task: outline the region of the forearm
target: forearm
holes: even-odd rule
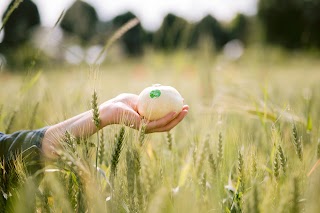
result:
[[[53,153],[56,148],[59,147],[59,142],[63,140],[65,136],[66,130],[72,135],[78,138],[85,138],[90,136],[97,132],[98,130],[93,121],[93,114],[91,109],[87,111],[57,124],[51,126],[46,132],[43,139],[42,144],[42,150],[47,157],[52,158],[57,157]],[[99,109],[101,124],[99,128],[102,128],[112,123],[113,123],[112,118],[112,105],[109,100],[99,107]]]
[[[142,122],[141,117],[137,111],[137,103],[138,97],[137,95],[124,93],[110,100],[105,102],[99,106],[99,114],[101,123],[98,129],[93,122],[93,116],[92,109],[62,122],[52,126],[46,131],[42,143],[42,148],[44,155],[50,158],[55,158],[58,156],[52,153],[59,147],[61,141],[64,139],[66,131],[78,138],[83,138],[88,137],[97,132],[97,130],[111,124],[123,124],[138,130]],[[145,131],[147,133],[168,131],[174,127],[185,117],[188,112],[189,107],[185,105],[182,110],[177,116],[175,112],[170,113],[162,118],[154,121],[148,122]]]
[[[78,116],[73,117],[67,120],[52,126],[48,129],[45,135],[44,142],[48,140],[52,142],[63,137],[67,131],[71,134],[76,137],[85,137],[91,134],[95,134],[96,129],[92,121],[92,113],[91,111],[87,111]]]
[[[59,142],[63,140],[65,136],[66,130],[72,135],[78,138],[83,138],[88,137],[96,133],[98,129],[95,125],[93,121],[93,117],[92,110],[88,110],[88,111],[64,121],[49,127],[44,136],[42,143],[42,148],[44,155],[50,158],[57,157],[53,153],[55,149],[59,146]],[[108,119],[102,119],[100,128],[102,128],[108,124]],[[102,116],[106,117],[104,112]],[[106,110],[101,110],[99,111],[103,112]]]

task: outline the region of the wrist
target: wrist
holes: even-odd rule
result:
[[[99,106],[99,114],[101,122],[101,128],[102,128],[108,125],[113,124],[114,124],[113,118],[114,110],[113,103],[110,101],[104,103]]]

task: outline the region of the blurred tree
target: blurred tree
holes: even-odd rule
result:
[[[230,35],[231,39],[238,39],[242,41],[244,43],[246,43],[249,36],[248,34],[249,32],[249,21],[247,17],[245,15],[241,14],[237,14],[237,15],[233,20],[231,24],[230,31]]]
[[[141,24],[139,24],[131,29],[123,35],[120,39],[122,41],[126,53],[131,56],[139,56],[143,54],[143,49],[144,45],[146,42],[146,33],[142,27]],[[115,17],[112,21],[113,26],[114,30],[118,29],[128,22],[130,20],[137,17],[132,13],[130,12],[127,12],[123,14]]]
[[[272,43],[279,44],[287,48],[296,48],[301,46],[301,40],[303,29],[303,2],[300,0],[260,0],[259,5],[259,10],[258,15],[260,19],[265,30],[266,41]]]
[[[30,0],[24,0],[19,4],[17,8],[13,10],[4,26],[4,36],[2,44],[7,45],[11,47],[16,47],[24,43],[29,40],[32,29],[40,24],[40,18],[38,10],[36,5]],[[14,0],[9,4],[2,18],[2,21],[6,17],[9,11],[14,5],[18,1]]]
[[[179,47],[184,47],[189,46],[190,41],[192,37],[192,26],[185,20],[173,14],[168,14],[164,19],[162,24],[160,28],[156,31],[154,35],[153,42],[155,47],[167,50],[171,50],[175,49]]]
[[[267,42],[280,45],[290,49],[306,47],[320,47],[320,0],[260,0],[258,7],[258,16],[261,21],[262,26],[265,32],[265,38]]]
[[[150,31],[145,31],[145,39],[146,45],[153,45],[154,36],[154,32]]]
[[[316,47],[320,48],[320,0],[305,0],[304,3],[304,7],[305,31],[304,31],[302,39],[303,43],[309,47]]]
[[[76,0],[72,6],[66,11],[65,15],[62,20],[60,25],[62,29],[66,32],[71,36],[75,36],[81,40],[82,44],[87,44],[97,32],[98,18],[96,11],[91,5],[87,3],[80,0]]]
[[[6,18],[6,21],[3,29],[4,31],[4,37],[2,42],[0,45],[0,52],[6,57],[7,65],[13,68],[17,67],[21,65],[24,66],[30,63],[33,59],[35,50],[29,42],[31,38],[32,33],[35,28],[40,25],[40,18],[37,6],[30,0],[13,0],[9,5],[6,10],[2,18],[4,22]],[[19,57],[22,53],[26,52],[27,49],[28,56],[24,57]]]
[[[216,50],[221,50],[224,45],[230,40],[230,36],[226,29],[219,23],[220,22],[210,15],[208,15],[198,22],[195,28],[195,38],[198,43],[200,39],[204,38],[209,38],[215,46]]]

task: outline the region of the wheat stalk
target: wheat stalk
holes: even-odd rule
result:
[[[172,151],[172,145],[173,139],[172,135],[170,131],[167,132],[167,136],[166,139],[168,140],[166,140],[168,147],[169,150]]]
[[[293,137],[293,143],[295,147],[296,151],[297,154],[301,162],[303,159],[303,151],[301,137],[298,137],[298,134],[297,129],[295,124],[293,123],[292,131]]]
[[[132,151],[128,150],[127,150],[126,154],[127,172],[127,189],[129,201],[129,208],[130,212],[133,212],[135,208],[134,198],[135,180],[135,168],[134,157]]]
[[[137,198],[137,203],[136,208],[138,212],[141,212],[144,207],[143,195],[142,191],[141,176],[141,158],[140,153],[138,149],[134,148],[135,149],[132,149],[133,156],[132,154],[133,159],[134,167],[135,182],[135,186]]]
[[[75,137],[73,137],[69,131],[66,131],[65,134],[65,140],[64,140],[66,144],[71,151],[71,153],[75,153],[77,157],[76,149],[77,150],[76,142],[74,141],[76,141]]]
[[[218,150],[217,153],[217,164],[221,165],[223,158],[223,141],[222,134],[220,131],[219,136],[217,150]]]
[[[144,208],[144,202],[143,198],[142,185],[141,180],[140,173],[136,173],[136,179],[135,177],[136,182],[136,186],[137,202],[137,208],[138,212],[142,212]]]
[[[162,186],[164,182],[164,172],[162,167],[160,165],[159,172],[159,176],[161,184]]]
[[[99,164],[101,165],[103,163],[105,151],[105,144],[104,137],[104,133],[103,129],[101,129],[100,134],[100,140],[99,155]]]
[[[78,197],[79,190],[78,190],[74,181],[73,182],[74,178],[73,177],[72,178],[73,174],[71,171],[69,175],[68,179],[69,177],[68,186],[68,195],[70,200],[70,204],[71,204],[75,212],[77,211],[78,201],[77,197]]]
[[[92,96],[91,105],[93,117],[93,121],[97,129],[101,128],[100,127],[101,121],[99,116],[98,99],[97,93],[95,89]]]
[[[240,192],[243,192],[244,188],[244,164],[243,155],[239,149],[238,154],[238,164],[237,168],[238,176],[238,182],[239,186],[238,188]]]
[[[111,158],[111,168],[110,179],[112,180],[111,184],[112,182],[113,184],[113,180],[116,174],[117,167],[119,160],[121,152],[123,147],[123,143],[125,136],[125,127],[122,126],[119,132],[119,134],[115,139],[115,146],[113,150],[113,152]]]
[[[146,193],[146,197],[148,197],[148,195],[152,193],[154,188],[153,179],[150,173],[149,167],[151,167],[145,162],[143,165],[143,173],[144,171],[143,179],[145,180],[144,184],[145,184]]]
[[[286,174],[287,160],[287,159],[284,154],[283,150],[280,144],[278,146],[278,151],[280,163],[283,173],[284,174]]]
[[[200,177],[202,170],[204,162],[204,161],[206,158],[207,151],[209,146],[209,136],[208,134],[203,144],[203,146],[200,154],[199,154],[196,170],[196,174]]]
[[[296,176],[293,180],[293,188],[294,186],[293,197],[291,211],[289,212],[294,213],[300,213],[299,198],[300,194],[299,189],[299,184],[298,179]]]
[[[93,118],[92,118],[95,125],[98,131],[97,132],[97,137],[96,154],[96,160],[95,162],[96,170],[97,172],[98,164],[98,160],[100,141],[99,135],[99,131],[101,123],[99,110],[98,103],[98,98],[96,90],[94,90],[92,97],[91,103]]]
[[[255,152],[254,151],[251,155],[251,170],[250,170],[252,178],[253,177],[255,177],[257,173],[257,157]]]
[[[203,198],[206,194],[207,188],[207,184],[206,186],[207,182],[207,177],[206,172],[204,172],[201,177],[200,180],[201,190]]]
[[[145,139],[145,135],[146,127],[147,125],[144,123],[142,123],[140,128],[139,135],[139,142],[140,146],[144,146],[143,145]]]
[[[279,161],[279,154],[280,153],[276,152],[274,157],[273,166],[273,173],[275,178],[278,179],[279,177],[279,172],[280,168]]]
[[[49,197],[49,191],[47,187],[46,186],[43,190],[43,192],[42,194],[39,190],[39,196],[41,200],[41,207],[43,212],[51,212],[51,210],[48,197]]]
[[[252,208],[251,208],[250,212],[255,213],[260,213],[260,209],[259,206],[260,202],[259,201],[259,197],[258,188],[256,183],[254,183],[253,188],[252,197],[253,197],[252,201],[253,200]]]
[[[217,169],[217,165],[214,159],[214,157],[212,153],[210,153],[208,157],[209,164],[212,171],[213,176],[215,173],[216,175]]]
[[[195,143],[193,143],[192,151],[193,165],[196,166],[197,162],[198,147],[199,146]]]
[[[130,20],[114,33],[108,41],[97,57],[94,63],[95,64],[97,64],[99,60],[102,56],[105,51],[107,51],[110,46],[117,40],[121,37],[128,31],[139,23],[139,20],[136,18]]]

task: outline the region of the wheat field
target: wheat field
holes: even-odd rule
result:
[[[107,126],[88,139],[77,140],[70,135],[66,138],[58,162],[47,162],[43,169],[34,174],[27,173],[23,159],[18,158],[12,167],[16,173],[11,177],[13,183],[8,194],[1,190],[0,207],[5,202],[9,203],[6,209],[1,208],[1,212],[184,212],[318,212],[320,206],[320,158],[320,62],[316,56],[303,53],[284,53],[278,50],[254,47],[248,49],[239,60],[231,61],[220,55],[205,50],[193,51],[177,51],[173,53],[150,52],[140,59],[110,58],[102,66],[92,66],[84,64],[73,66],[53,66],[34,68],[23,74],[0,71],[0,131],[9,133],[22,129],[35,129],[54,124],[91,108],[92,96],[95,89],[98,104],[125,92],[138,94],[146,87],[156,83],[173,86],[180,92],[190,107],[189,114],[177,127],[167,133],[144,134],[143,130],[137,131],[121,125]],[[97,156],[99,168],[95,167]]]

